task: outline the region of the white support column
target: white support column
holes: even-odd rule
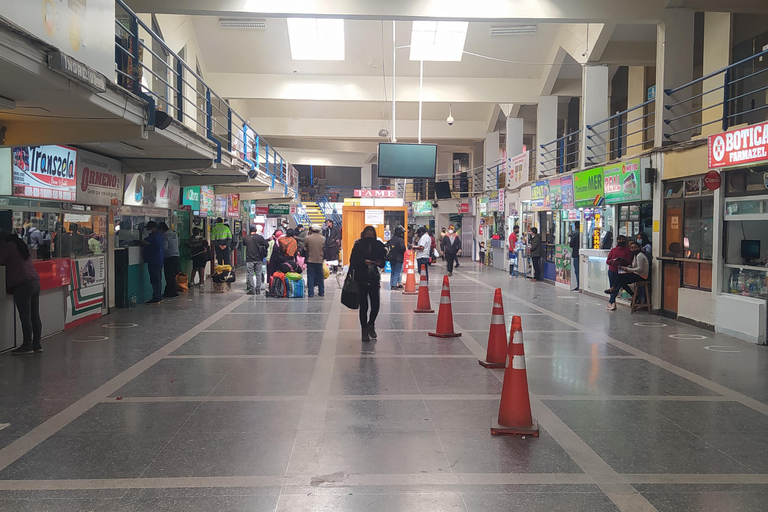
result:
[[[609,117],[609,71],[607,65],[584,65],[582,69],[582,97],[581,136],[579,160],[579,165],[581,169],[603,162],[607,160],[607,141],[610,137],[610,129],[599,135],[595,135],[586,127]],[[599,132],[607,129],[607,125],[602,125],[595,131]]]
[[[524,119],[512,117],[508,117],[506,121],[506,147],[508,156],[514,156],[522,153],[524,128]]]
[[[498,131],[490,133],[486,134],[484,149],[484,176],[483,191],[494,189],[496,188],[488,185],[494,183],[496,175],[495,168],[490,167],[499,163],[501,158],[500,143],[500,135]]]
[[[557,139],[557,124],[558,98],[555,96],[543,96],[539,98],[537,110],[537,119],[536,146],[532,148],[536,155],[536,168],[537,176],[540,176],[545,169],[553,167],[554,162],[541,163],[555,157],[555,153],[545,153],[543,157],[542,154],[545,150],[541,148],[541,144],[546,144]],[[553,148],[552,144],[546,148],[548,150]]]
[[[373,183],[373,164],[364,164],[361,169],[361,188],[364,189],[371,188]]]
[[[730,65],[730,52],[732,41],[732,13],[706,12],[705,17],[703,59],[703,75],[709,74]],[[712,135],[723,130],[722,123],[713,122],[723,118],[723,105],[716,105],[723,102],[724,97],[722,88],[717,90],[702,97],[702,108],[713,107],[702,112],[702,124],[711,122],[711,124],[702,127],[702,135]],[[713,90],[723,85],[724,76],[717,76],[704,81],[703,91]]]
[[[647,118],[641,119],[646,111],[638,109],[626,115],[628,120],[638,119],[627,124],[624,132],[625,136],[625,148],[624,155],[634,155],[643,152],[643,144],[646,136],[650,136],[643,129]],[[645,102],[647,98],[646,93],[647,89],[645,83],[645,66],[630,66],[628,70],[628,106],[631,107]]]
[[[668,97],[664,91],[673,89],[691,81],[693,77],[694,12],[688,9],[672,8],[665,11],[664,22],[657,25],[657,51],[655,137],[655,146],[661,146],[669,141],[683,141],[691,139],[692,129],[669,137],[665,136],[692,126],[693,115],[671,120],[691,111],[691,103],[687,101],[668,109],[664,105],[671,105],[691,96],[691,89],[685,89]]]

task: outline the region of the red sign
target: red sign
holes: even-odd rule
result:
[[[354,189],[354,197],[367,198],[396,198],[397,196],[395,190],[380,190],[358,189]]]
[[[268,206],[255,206],[255,215],[267,215],[269,214],[269,210]]]
[[[227,194],[227,217],[240,217],[240,194]]]
[[[66,258],[64,259],[38,260],[33,263],[40,279],[40,285],[41,291],[43,291],[70,285],[71,284],[70,265],[70,259]]]
[[[468,214],[469,212],[469,203],[460,203],[460,206],[459,213],[464,214]]]
[[[717,171],[712,170],[705,174],[704,181],[705,187],[710,190],[714,191],[720,188],[722,179],[720,173]]]
[[[714,135],[708,137],[708,156],[709,168],[716,168],[734,166],[763,161],[768,161],[768,123],[765,123]]]

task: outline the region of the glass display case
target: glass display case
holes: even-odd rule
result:
[[[724,275],[723,292],[738,295],[764,299],[768,298],[768,268],[754,267],[748,267],[726,264]]]

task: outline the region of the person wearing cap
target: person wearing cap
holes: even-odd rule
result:
[[[152,299],[146,302],[148,304],[158,304],[162,302],[162,279],[164,259],[164,238],[158,228],[158,224],[154,221],[150,221],[145,225],[145,229],[149,231],[148,235],[142,242],[144,249],[144,261],[148,267],[150,281],[153,291]]]
[[[310,227],[310,233],[305,239],[307,271],[307,279],[308,297],[314,297],[314,287],[317,286],[319,296],[323,297],[325,292],[324,285],[324,273],[323,266],[324,260],[323,255],[325,243],[325,239],[321,233],[323,227],[315,224]]]
[[[251,295],[256,295],[260,294],[262,286],[262,264],[267,255],[268,245],[266,241],[261,234],[262,226],[255,225],[251,225],[249,229],[249,234],[243,238],[243,242],[246,248],[246,294]]]
[[[232,232],[228,225],[226,225],[221,217],[216,218],[216,225],[212,228],[211,237],[215,247],[216,257],[218,265],[231,265],[230,251],[232,239]]]

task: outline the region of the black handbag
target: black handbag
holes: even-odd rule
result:
[[[349,309],[359,309],[360,301],[360,291],[358,283],[354,280],[354,271],[350,270],[347,275],[342,290],[341,303]]]

